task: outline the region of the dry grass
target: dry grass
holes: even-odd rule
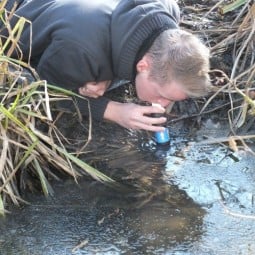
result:
[[[79,96],[68,91],[52,86],[44,81],[40,81],[33,69],[26,63],[10,58],[11,55],[14,50],[19,50],[18,43],[21,31],[27,21],[23,18],[19,19],[14,28],[10,28],[9,19],[13,12],[7,13],[4,8],[5,2],[1,2],[0,11],[2,20],[9,31],[10,36],[5,40],[1,40],[0,55],[0,163],[0,214],[6,213],[6,206],[11,203],[18,205],[23,202],[20,191],[31,185],[30,179],[33,179],[32,185],[39,182],[42,191],[47,196],[53,192],[51,185],[49,180],[58,178],[56,172],[72,176],[76,182],[77,178],[85,174],[90,176],[97,180],[107,184],[116,186],[115,181],[79,159],[74,152],[68,152],[65,147],[65,139],[55,125],[51,111],[51,107],[54,102],[61,100],[71,100],[71,96]],[[25,75],[24,68],[28,69],[36,77],[30,82]],[[85,139],[83,149],[90,140],[91,126],[89,123],[88,128],[88,139]],[[47,126],[47,132],[42,132],[41,126]]]
[[[195,31],[205,38],[211,50],[212,58],[217,59],[217,65],[220,68],[211,70],[212,81],[216,92],[208,99],[200,113],[206,112],[207,108],[214,99],[220,96],[226,98],[229,102],[230,107],[228,111],[229,127],[230,128],[229,137],[221,138],[221,141],[227,141],[230,147],[240,141],[241,146],[246,149],[251,150],[244,141],[255,138],[255,134],[237,134],[241,128],[244,130],[246,125],[248,131],[248,118],[250,124],[255,122],[255,87],[255,32],[255,5],[254,1],[248,0],[244,0],[222,1],[208,1],[207,6],[201,5],[195,8],[196,14],[196,26]],[[185,20],[183,25],[190,26],[193,21]],[[183,8],[190,9],[194,12],[194,8],[187,5]],[[223,66],[222,62],[227,62],[227,66]],[[215,140],[211,140],[207,142],[218,142]]]
[[[255,108],[254,94],[255,74],[255,32],[255,3],[246,0],[240,11],[233,21],[225,24],[225,28],[229,27],[231,28],[228,33],[224,32],[225,38],[218,36],[218,42],[212,48],[212,53],[216,54],[220,51],[230,48],[231,50],[233,64],[229,75],[223,74],[225,78],[225,84],[218,90],[227,94],[232,106],[228,113],[229,118],[230,128],[232,133],[229,140],[229,144],[232,145],[232,135],[237,136],[238,129],[239,129],[247,124],[247,117],[252,118],[254,124]],[[243,101],[237,107],[233,102],[237,95],[242,97]],[[239,139],[244,147],[248,148],[245,143],[246,137],[244,136],[239,136]]]

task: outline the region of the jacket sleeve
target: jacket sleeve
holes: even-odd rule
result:
[[[79,49],[79,45],[75,45],[72,43],[60,42],[54,39],[44,51],[36,68],[38,73],[42,79],[46,79],[49,83],[57,85],[65,88],[71,90],[76,91],[84,84],[89,81],[93,81],[97,78],[98,74],[98,65],[88,53]]]
[[[97,80],[99,75],[101,75],[100,79],[104,79],[104,74],[100,73],[98,62],[95,59],[93,62],[93,57],[89,55],[89,53],[80,50],[76,50],[72,44],[63,44],[55,40],[49,46],[44,52],[39,62],[37,67],[37,71],[41,79],[45,79],[49,84],[55,85],[72,91],[78,93],[78,88],[84,84],[89,81],[93,81]],[[97,99],[87,98],[89,101],[91,113],[94,119],[101,120],[103,117],[105,109],[109,101],[109,99],[102,97]],[[88,115],[89,111],[88,108],[88,104],[87,100],[83,100],[77,97],[76,101],[80,110],[83,115]]]

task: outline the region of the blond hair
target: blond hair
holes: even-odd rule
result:
[[[158,83],[163,85],[174,80],[183,85],[183,88],[189,97],[199,97],[207,95],[211,87],[208,71],[209,71],[209,57],[210,55],[209,50],[198,37],[186,31],[178,29],[169,29],[161,33],[156,39],[147,53],[152,62],[152,67],[150,73],[150,78]]]

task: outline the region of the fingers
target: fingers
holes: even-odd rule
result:
[[[89,90],[86,86],[81,87],[79,89],[79,93],[80,95],[94,98],[99,98],[97,97],[101,96],[101,93],[98,93],[94,91]]]
[[[165,123],[167,119],[164,117],[155,118],[151,117],[141,116],[142,117],[135,119],[137,120],[133,120],[133,124],[132,125],[134,129],[142,129],[150,131],[163,131],[164,129],[165,128],[161,125]]]
[[[87,96],[86,91],[87,93],[85,85],[84,87],[80,87],[79,90],[79,94],[85,96]]]
[[[144,116],[141,120],[142,122],[147,124],[150,125],[157,125],[164,124],[167,120],[167,118],[162,116],[163,117],[150,117]]]
[[[106,90],[109,86],[111,82],[110,80],[106,80],[108,81],[94,82],[87,82],[84,86],[79,88],[79,94],[83,96],[86,96],[96,98],[103,95],[104,94]]]
[[[153,105],[151,106],[140,106],[143,107],[143,113],[147,115],[154,114],[161,114],[165,113],[165,108],[161,107],[163,106],[158,107],[158,106]]]
[[[137,129],[142,129],[150,131],[164,131],[164,129],[163,125],[167,120],[167,118],[161,115],[165,112],[165,110],[162,106],[158,105],[154,105],[150,106],[137,106],[136,111],[135,109],[136,114],[134,115],[132,120],[133,122],[133,126]],[[153,114],[160,114],[160,116],[158,117],[150,116]]]
[[[113,121],[126,128],[130,129],[139,130],[137,129],[143,130],[154,131],[152,132],[160,131],[164,131],[162,124],[166,122],[166,118],[162,116],[156,118],[148,116],[149,115],[156,112],[160,113],[164,112],[164,107],[163,109],[151,106],[143,106],[132,103],[121,103],[113,101],[110,101],[107,106],[104,114],[104,118],[108,120]]]

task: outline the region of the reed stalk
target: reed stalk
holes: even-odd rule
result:
[[[19,60],[11,58],[12,53],[15,49],[19,49],[18,45],[20,36],[25,25],[28,21],[21,17],[12,29],[9,23],[10,17],[13,13],[8,13],[4,8],[6,1],[0,2],[0,19],[8,30],[9,37],[5,39],[0,38],[0,163],[0,214],[3,215],[7,212],[6,207],[10,204],[20,205],[23,201],[20,190],[26,187],[26,180],[24,176],[30,175],[34,181],[39,180],[41,190],[47,196],[54,194],[49,179],[56,176],[51,169],[70,176],[77,182],[80,176],[86,175],[91,177],[110,186],[119,187],[115,181],[98,170],[79,159],[75,152],[68,152],[60,138],[57,134],[59,133],[58,129],[54,124],[54,120],[52,116],[52,106],[55,101],[64,100],[71,100],[72,96],[81,97],[73,92],[48,84],[46,81],[41,81],[35,71],[31,68],[29,64]],[[35,76],[34,81],[29,82],[24,75],[27,69]],[[46,133],[40,130],[40,124],[46,125],[51,132]],[[88,143],[91,133],[91,120],[88,124]],[[51,134],[52,130],[56,135],[54,138]],[[23,183],[22,188],[19,183]]]

